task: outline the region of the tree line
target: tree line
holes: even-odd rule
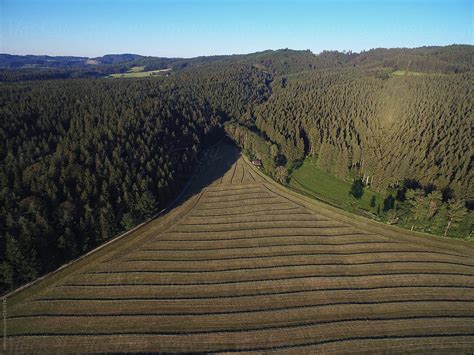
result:
[[[370,208],[376,208],[376,216],[383,221],[403,227],[407,229],[440,235],[471,240],[473,239],[472,230],[473,225],[472,213],[468,209],[465,202],[454,197],[453,191],[449,188],[437,191],[434,185],[422,186],[417,180],[411,179],[405,179],[401,185],[395,189],[391,189],[383,200],[383,204],[376,205],[376,199],[374,195],[370,201]],[[355,199],[361,199],[364,193],[366,187],[362,179],[358,178],[353,181],[349,194]]]

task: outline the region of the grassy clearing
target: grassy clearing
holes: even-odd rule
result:
[[[429,75],[428,73],[411,71],[402,70],[398,70],[391,73],[391,76],[402,76],[406,75],[415,76],[420,76]]]
[[[451,74],[437,73],[420,72],[412,71],[402,70],[398,70],[390,73],[390,77],[412,76],[446,76]]]
[[[351,187],[351,183],[340,179],[328,173],[321,170],[317,165],[316,158],[309,157],[304,160],[304,164],[293,172],[290,181],[290,186],[304,191],[314,195],[319,198],[341,207],[347,207],[351,200],[349,193]],[[383,197],[379,194],[365,187],[364,193],[361,199],[357,201],[357,207],[369,212],[376,213],[378,205],[383,206]],[[373,195],[376,199],[375,207],[370,207],[370,201]]]
[[[128,72],[133,73],[139,72],[143,72],[145,67],[143,66],[134,66],[136,67],[132,67]]]
[[[144,67],[134,67],[127,72],[125,73],[120,73],[112,74],[107,78],[136,78],[152,76],[161,76],[171,72],[171,69],[165,69],[149,71],[143,71]]]

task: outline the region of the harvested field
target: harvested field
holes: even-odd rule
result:
[[[276,351],[286,353],[317,352],[341,353],[356,352],[455,352],[466,353],[474,351],[474,252],[471,244],[402,231],[349,215],[290,192],[270,181],[229,146],[222,145],[210,151],[184,202],[165,215],[31,286],[7,297],[6,342],[8,352],[255,352]]]

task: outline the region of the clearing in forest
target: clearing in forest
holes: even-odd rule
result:
[[[170,73],[172,69],[164,69],[148,71],[143,71],[144,67],[134,67],[125,73],[117,73],[111,74],[107,77],[110,78],[133,78],[144,77],[161,75],[165,75]]]
[[[413,351],[474,352],[474,266],[473,249],[469,244],[403,231],[350,215],[293,193],[269,180],[242,158],[234,147],[222,144],[208,152],[185,201],[165,215],[27,288],[7,298],[6,345],[9,352],[43,351],[48,352],[231,352],[235,351],[348,352]]]

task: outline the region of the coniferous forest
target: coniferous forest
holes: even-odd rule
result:
[[[316,56],[308,51],[268,51],[246,55],[195,58],[190,60],[133,56],[120,63],[104,64],[94,70],[75,66],[28,69],[6,67],[0,71],[0,259],[0,291],[6,291],[33,279],[88,251],[121,232],[153,216],[171,202],[187,182],[203,149],[228,136],[249,155],[261,159],[266,173],[283,183],[307,155],[315,157],[321,169],[347,181],[360,179],[364,185],[386,196],[382,209],[386,219],[411,229],[446,235],[463,219],[463,237],[472,236],[472,207],[474,199],[473,158],[472,45],[407,49],[380,49],[359,53],[324,52]],[[160,77],[116,79],[104,77],[112,73],[119,73],[140,65],[150,70],[170,68],[172,75]]]

